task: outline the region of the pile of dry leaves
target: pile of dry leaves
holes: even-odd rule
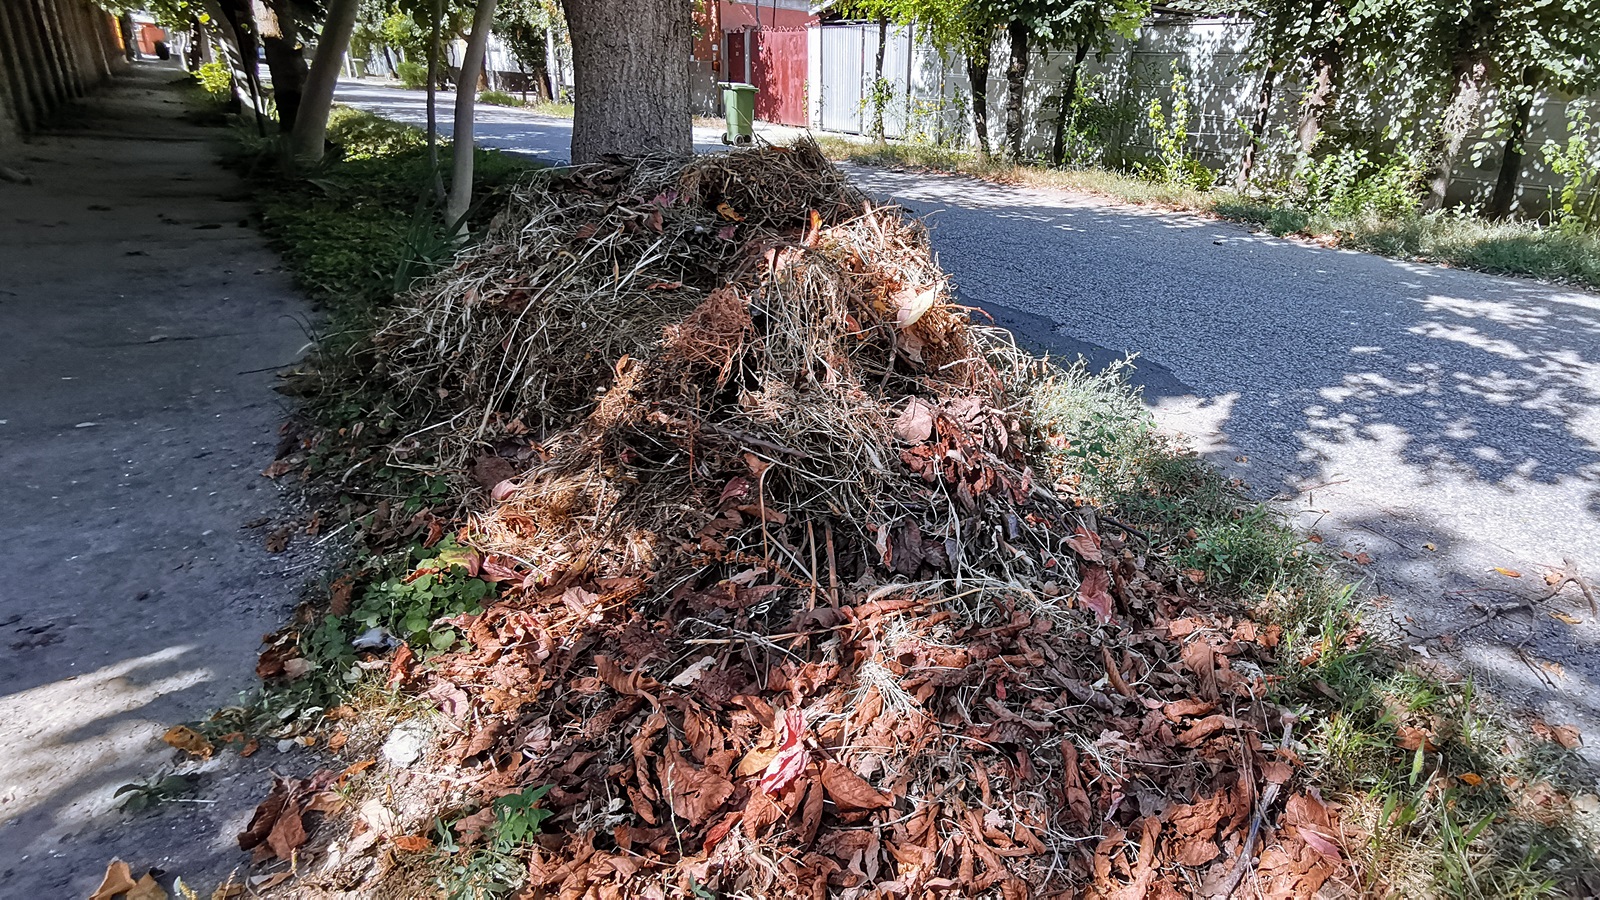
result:
[[[357,817],[355,842],[387,852],[358,861],[336,843],[300,887],[399,893],[434,821],[454,822],[458,846],[480,839],[486,803],[531,786],[551,786],[542,804],[553,813],[525,859],[529,897],[880,896],[1310,897],[1350,879],[1336,807],[1300,785],[1291,714],[1264,699],[1279,631],[1206,604],[1132,531],[1101,518],[1066,487],[1038,481],[1039,428],[1019,411],[1040,364],[953,304],[920,227],[898,210],[867,204],[808,142],[659,166],[591,168],[536,182],[456,268],[420,289],[380,335],[389,377],[432,408],[425,430],[394,448],[398,460],[430,441],[476,479],[476,512],[460,530],[472,573],[498,586],[486,609],[451,620],[467,640],[424,658],[403,647],[388,664],[393,682],[436,702],[446,720],[428,757],[396,778],[451,786],[434,805]],[[266,852],[323,797],[324,784],[281,785],[276,803],[294,814],[250,838]]]

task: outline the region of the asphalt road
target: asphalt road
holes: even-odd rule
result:
[[[1110,203],[1102,198],[999,186],[961,177],[851,169],[864,189],[894,198],[928,220],[935,250],[966,300],[989,309],[1027,345],[1104,364],[1137,353],[1134,376],[1159,420],[1326,540],[1327,547],[1372,560],[1349,570],[1368,582],[1377,607],[1408,645],[1451,663],[1555,723],[1576,722],[1590,738],[1583,752],[1600,764],[1600,626],[1574,587],[1549,600],[1541,575],[1568,560],[1600,581],[1600,296],[1566,287],[1405,262],[1256,235],[1234,224]],[[571,123],[515,110],[485,110],[477,132],[483,145],[565,161]],[[341,87],[339,100],[408,121],[421,121],[421,93],[361,85]],[[696,129],[697,149],[721,149],[713,130]]]

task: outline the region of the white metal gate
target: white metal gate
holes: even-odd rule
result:
[[[842,25],[821,28],[821,89],[820,122],[822,130],[858,133],[862,131],[863,31],[859,26]]]
[[[871,126],[874,71],[879,29],[874,23],[819,26],[820,126],[823,130],[862,134]],[[912,34],[910,28],[896,26],[889,29],[885,45],[884,78],[889,84],[891,97],[884,111],[885,136],[900,137],[905,133],[909,107],[909,91],[912,57]]]

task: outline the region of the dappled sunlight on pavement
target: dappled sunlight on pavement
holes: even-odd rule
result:
[[[140,712],[157,698],[196,687],[212,678],[210,670],[183,666],[181,659],[195,648],[180,644],[139,657],[131,657],[88,673],[0,697],[0,720],[9,724],[0,734],[0,824],[15,819],[49,799],[60,808],[76,810],[78,819],[105,812],[113,807],[112,793],[118,785],[95,774],[118,769],[123,747],[151,745],[169,726]]]

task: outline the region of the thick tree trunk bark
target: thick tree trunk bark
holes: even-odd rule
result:
[[[462,63],[460,84],[456,93],[452,153],[452,179],[446,213],[447,226],[458,236],[466,233],[465,218],[471,202],[474,161],[474,127],[476,94],[471,86],[476,84],[483,69],[486,46],[497,0],[477,0],[472,27]]]
[[[292,0],[253,0],[257,30],[273,82],[273,94],[278,113],[279,131],[286,134],[291,133],[300,107],[308,69],[298,39],[298,26]]]
[[[1330,43],[1319,52],[1313,63],[1314,73],[1312,90],[1302,105],[1300,121],[1297,130],[1297,138],[1302,153],[1310,155],[1321,132],[1324,119],[1334,99],[1341,67],[1341,57],[1337,43]]]
[[[1017,160],[1021,159],[1024,124],[1025,82],[1029,67],[1029,30],[1027,24],[1019,20],[1014,20],[1007,25],[1010,42],[1010,50],[1006,73],[1008,92],[1005,126],[1006,150],[1010,159]]]
[[[1522,81],[1522,91],[1512,111],[1495,186],[1488,209],[1489,217],[1497,219],[1509,218],[1514,203],[1525,152],[1524,142],[1526,138],[1532,108],[1539,81],[1539,71],[1531,66],[1524,70]]]
[[[1075,122],[1075,99],[1081,66],[1086,57],[1090,47],[1089,42],[1079,42],[1076,47],[1073,60],[1064,76],[1052,144],[1051,159],[1053,166],[1060,167],[1064,161],[1066,132]]]
[[[967,58],[967,65],[969,84],[972,94],[972,104],[971,113],[981,156],[988,157],[991,153],[991,144],[988,129],[988,99],[987,86],[992,54],[992,44],[986,40],[980,47],[969,54]]]
[[[887,17],[880,15],[878,19],[878,41],[876,53],[872,96],[873,108],[873,116],[871,128],[871,137],[878,142],[884,141],[884,109],[886,99],[882,92],[884,88],[884,64],[886,52],[888,21]]]
[[[1255,108],[1250,124],[1248,140],[1242,155],[1236,186],[1242,191],[1250,187],[1257,156],[1264,142],[1273,96],[1279,73],[1279,61],[1273,60],[1263,72],[1257,94]]]
[[[323,156],[327,125],[337,81],[359,8],[359,0],[331,0],[314,60],[307,78],[290,142],[290,151],[297,164],[314,166]]]
[[[688,63],[691,47],[690,4],[681,0],[562,0],[572,42],[575,113],[571,152],[573,164],[596,162],[605,154],[628,156],[688,156],[691,152],[691,122],[688,104]]]
[[[1452,68],[1453,93],[1451,101],[1444,114],[1434,160],[1427,177],[1428,191],[1423,204],[1425,210],[1433,211],[1444,208],[1458,157],[1467,138],[1479,120],[1479,108],[1488,74],[1488,62],[1479,55],[1459,60]]]

